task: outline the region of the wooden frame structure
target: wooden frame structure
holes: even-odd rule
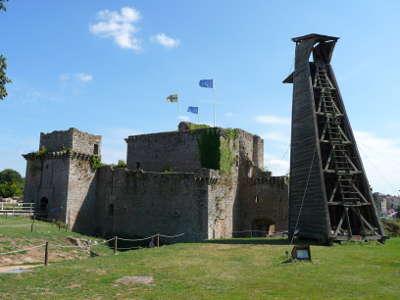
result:
[[[330,64],[333,50],[338,38],[330,36],[315,34],[292,38],[296,44],[295,65],[295,71],[285,79],[283,83],[293,83],[292,129],[291,144],[289,200],[289,237],[292,241],[296,238],[316,241],[320,243],[328,244],[336,240],[384,240],[384,232],[377,214],[370,188],[336,80]]]

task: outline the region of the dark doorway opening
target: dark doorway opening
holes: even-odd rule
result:
[[[48,217],[48,204],[49,202],[47,198],[46,197],[42,197],[40,200],[39,207],[39,217],[45,219],[49,218]]]
[[[275,232],[275,222],[267,218],[257,218],[259,219],[254,219],[251,226],[252,227],[253,235],[256,236],[266,236],[273,235]]]

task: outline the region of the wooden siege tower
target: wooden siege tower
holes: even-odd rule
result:
[[[296,43],[295,62],[295,70],[283,82],[293,84],[292,126],[291,141],[289,204],[289,238],[312,240],[326,244],[340,240],[384,240],[384,232],[376,211],[369,185],[333,71],[330,64],[333,50],[338,38],[330,36],[315,34],[311,34],[291,39]]]

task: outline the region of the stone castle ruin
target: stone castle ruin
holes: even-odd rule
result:
[[[47,134],[41,133],[39,151],[23,155],[27,161],[24,201],[36,203],[38,216],[62,222],[75,231],[103,236],[120,235],[135,237],[147,236],[155,233],[174,234],[185,232],[184,239],[188,241],[233,237],[237,231],[256,230],[265,236],[268,232],[287,230],[288,206],[288,193],[287,176],[276,177],[263,170],[263,139],[240,129],[213,128],[181,121],[177,131],[129,136],[125,140],[127,144],[127,166],[101,165],[101,136],[85,133],[73,128],[65,131],[55,131]]]

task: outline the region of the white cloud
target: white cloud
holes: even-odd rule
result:
[[[88,82],[93,80],[93,76],[91,74],[83,73],[80,73],[76,74],[76,77],[79,81],[84,82]]]
[[[259,123],[266,124],[282,125],[286,125],[290,124],[291,121],[290,118],[277,116],[273,115],[260,115],[255,117],[255,121]]]
[[[231,112],[226,112],[225,115],[224,113],[225,117],[229,117],[227,118],[235,116],[235,114]]]
[[[262,135],[262,138],[266,140],[278,142],[289,144],[290,142],[290,134],[285,134],[281,132],[273,131],[267,133]]]
[[[355,130],[355,135],[357,143],[368,178],[374,190],[377,191],[386,193],[397,194],[400,187],[400,139],[383,138],[369,132]]]
[[[130,49],[137,52],[141,50],[141,44],[139,40],[136,36],[138,29],[136,24],[141,18],[139,11],[133,7],[124,7],[119,11],[101,10],[97,15],[98,22],[90,25],[89,29],[92,34],[105,38],[111,38],[120,47],[124,49]]]
[[[157,43],[165,47],[166,48],[175,48],[179,46],[180,45],[180,41],[169,36],[168,36],[164,33],[159,33],[159,34],[152,36],[150,39],[152,42]]]
[[[61,74],[59,77],[60,81],[64,81],[62,82],[67,81],[70,79],[70,75],[68,74]]]
[[[126,160],[127,150],[127,145],[124,139],[131,135],[136,135],[142,133],[134,129],[126,128],[114,128],[108,130],[103,134],[102,139],[102,147],[101,151],[102,155],[102,159],[105,163],[112,164],[110,163],[116,164],[120,160]]]
[[[270,156],[267,155],[264,163],[267,170],[271,171],[274,176],[286,175],[289,171],[289,166],[290,168],[289,161]]]
[[[93,80],[93,75],[86,73],[85,73],[81,72],[83,73],[78,73],[72,74],[64,73],[59,76],[59,80],[62,82],[68,82],[73,81],[78,82],[85,83],[89,82]]]
[[[177,119],[181,121],[190,121],[190,117],[189,116],[181,115],[182,116],[178,116]]]

